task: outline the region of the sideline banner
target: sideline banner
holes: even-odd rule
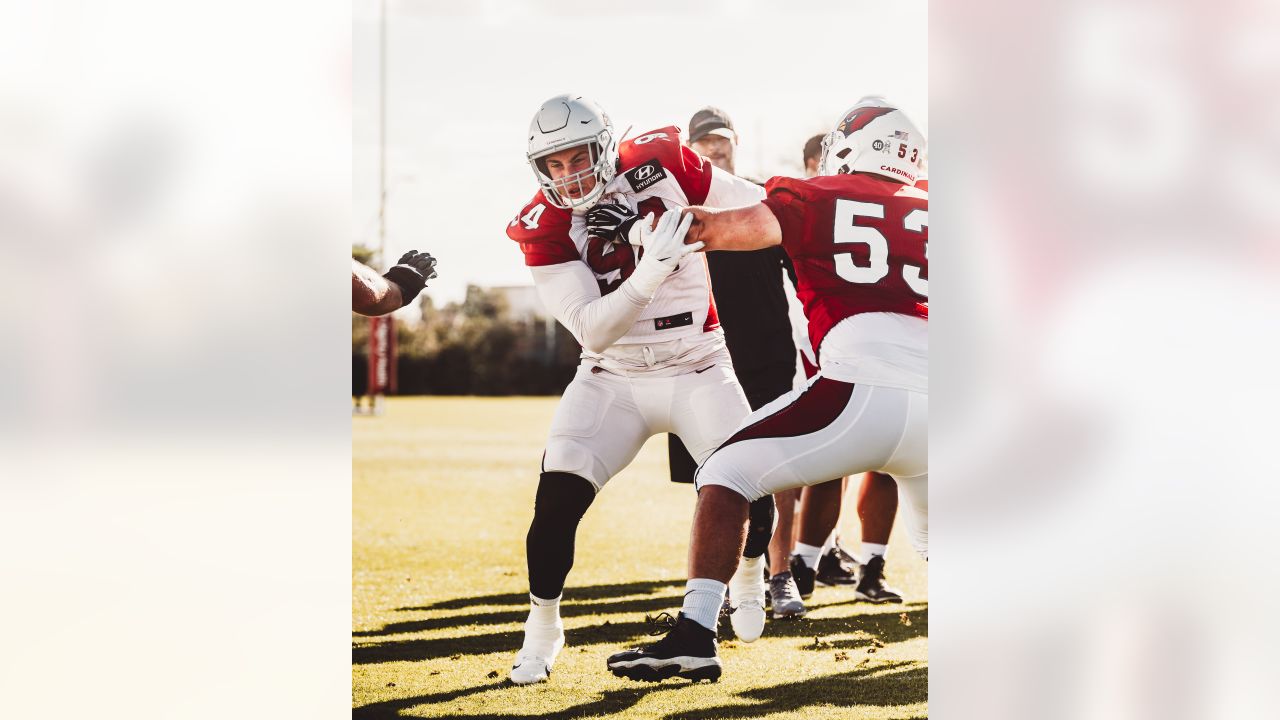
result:
[[[372,396],[394,394],[396,390],[395,335],[394,320],[388,315],[370,318],[369,375],[368,394]]]

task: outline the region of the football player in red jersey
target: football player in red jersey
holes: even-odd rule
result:
[[[870,472],[863,475],[857,494],[856,507],[861,526],[860,558],[852,555],[842,547],[837,529],[833,529],[824,546],[827,550],[799,541],[791,561],[792,570],[799,584],[798,590],[805,596],[812,590],[813,581],[830,585],[856,584],[855,595],[860,599],[876,603],[902,602],[901,593],[887,585],[885,578],[885,566],[887,547],[898,506],[897,484],[887,474]],[[824,507],[822,501],[812,502],[813,491],[824,486],[813,486],[804,490],[806,499],[801,508],[800,530],[816,543],[816,537],[809,528],[821,528],[830,517],[838,523],[842,503],[836,502],[833,507]],[[806,141],[803,153],[806,179],[818,175],[824,134],[819,134]],[[800,346],[803,369],[806,377],[812,377],[818,370],[807,338],[798,337],[795,342]],[[841,489],[841,501],[847,490],[849,477],[845,477]],[[770,548],[782,545],[782,539],[775,535]],[[916,187],[927,190],[925,180],[917,179]],[[846,569],[851,566],[858,571],[852,578]],[[778,528],[782,529],[782,512],[780,503]]]
[[[582,362],[556,409],[546,445],[527,544],[531,607],[522,645],[509,676],[515,684],[545,681],[565,640],[558,607],[572,563],[577,526],[601,487],[630,463],[649,436],[674,432],[700,463],[733,432],[751,410],[734,373],[712,297],[705,257],[682,241],[680,209],[694,204],[730,208],[761,200],[761,187],[718,169],[681,144],[678,128],[668,125],[620,142],[608,117],[597,104],[580,96],[564,95],[545,101],[531,122],[527,157],[541,188],[508,225],[507,234],[520,245],[542,302],[583,346]],[[756,616],[753,641],[764,628],[763,558],[743,562],[743,577],[756,579],[742,594],[747,614]]]
[[[850,109],[824,143],[820,177],[804,180],[776,177],[768,182],[765,202],[726,211],[693,207],[686,213],[698,219],[687,241],[704,249],[749,250],[781,244],[792,259],[820,371],[806,386],[751,414],[739,429],[701,465],[696,480],[699,496],[691,539],[689,578],[681,612],[664,638],[648,646],[612,655],[606,665],[615,675],[649,681],[678,676],[690,679],[717,679],[721,673],[715,631],[717,614],[744,541],[743,531],[749,500],[790,488],[869,471],[889,473],[901,488],[913,545],[927,558],[928,195],[914,186],[924,162],[926,139],[904,113],[880,99],[866,98]],[[682,224],[664,231],[681,234]]]

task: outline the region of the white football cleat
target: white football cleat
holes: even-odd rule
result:
[[[763,633],[765,622],[765,597],[768,589],[763,574],[764,560],[762,556],[758,558],[742,559],[739,567],[729,584],[729,597],[733,600],[734,608],[730,616],[730,622],[735,634],[739,640],[749,643],[758,639]]]
[[[759,598],[753,596],[741,601],[730,616],[730,621],[736,636],[739,640],[749,643],[759,639],[764,630],[766,613],[764,606],[763,592]]]
[[[524,645],[517,655],[510,674],[510,680],[517,685],[531,684],[547,680],[558,654],[563,647],[565,638],[562,623],[558,618],[554,625],[533,627],[526,623]]]

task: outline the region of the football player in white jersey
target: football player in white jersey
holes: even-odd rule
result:
[[[508,226],[508,236],[519,244],[543,303],[583,346],[582,361],[554,415],[543,459],[533,518],[527,538],[531,610],[510,678],[519,685],[546,680],[565,639],[558,606],[571,565],[577,526],[599,490],[633,459],[650,435],[676,433],[700,463],[731,434],[750,409],[735,376],[716,313],[703,254],[675,239],[681,208],[694,204],[729,208],[762,200],[762,188],[714,167],[681,144],[678,127],[670,126],[639,134],[632,140],[620,141],[606,113],[595,103],[577,95],[561,95],[544,102],[530,124],[527,157],[541,188]],[[756,558],[739,571],[756,582],[742,593],[757,598],[742,616],[757,615],[755,638],[764,625],[763,558]]]

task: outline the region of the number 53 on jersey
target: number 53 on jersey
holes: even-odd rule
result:
[[[867,219],[885,220],[886,204],[846,199],[836,199],[833,241],[836,247],[835,268],[838,276],[851,283],[877,285],[890,274],[890,243],[884,232],[866,223]],[[897,269],[909,289],[923,299],[928,300],[927,259],[927,243],[928,209],[916,207],[908,209],[898,218],[906,235],[896,233],[904,244],[911,245],[917,243],[921,246],[925,262],[917,264],[909,259],[909,251],[898,258]]]

